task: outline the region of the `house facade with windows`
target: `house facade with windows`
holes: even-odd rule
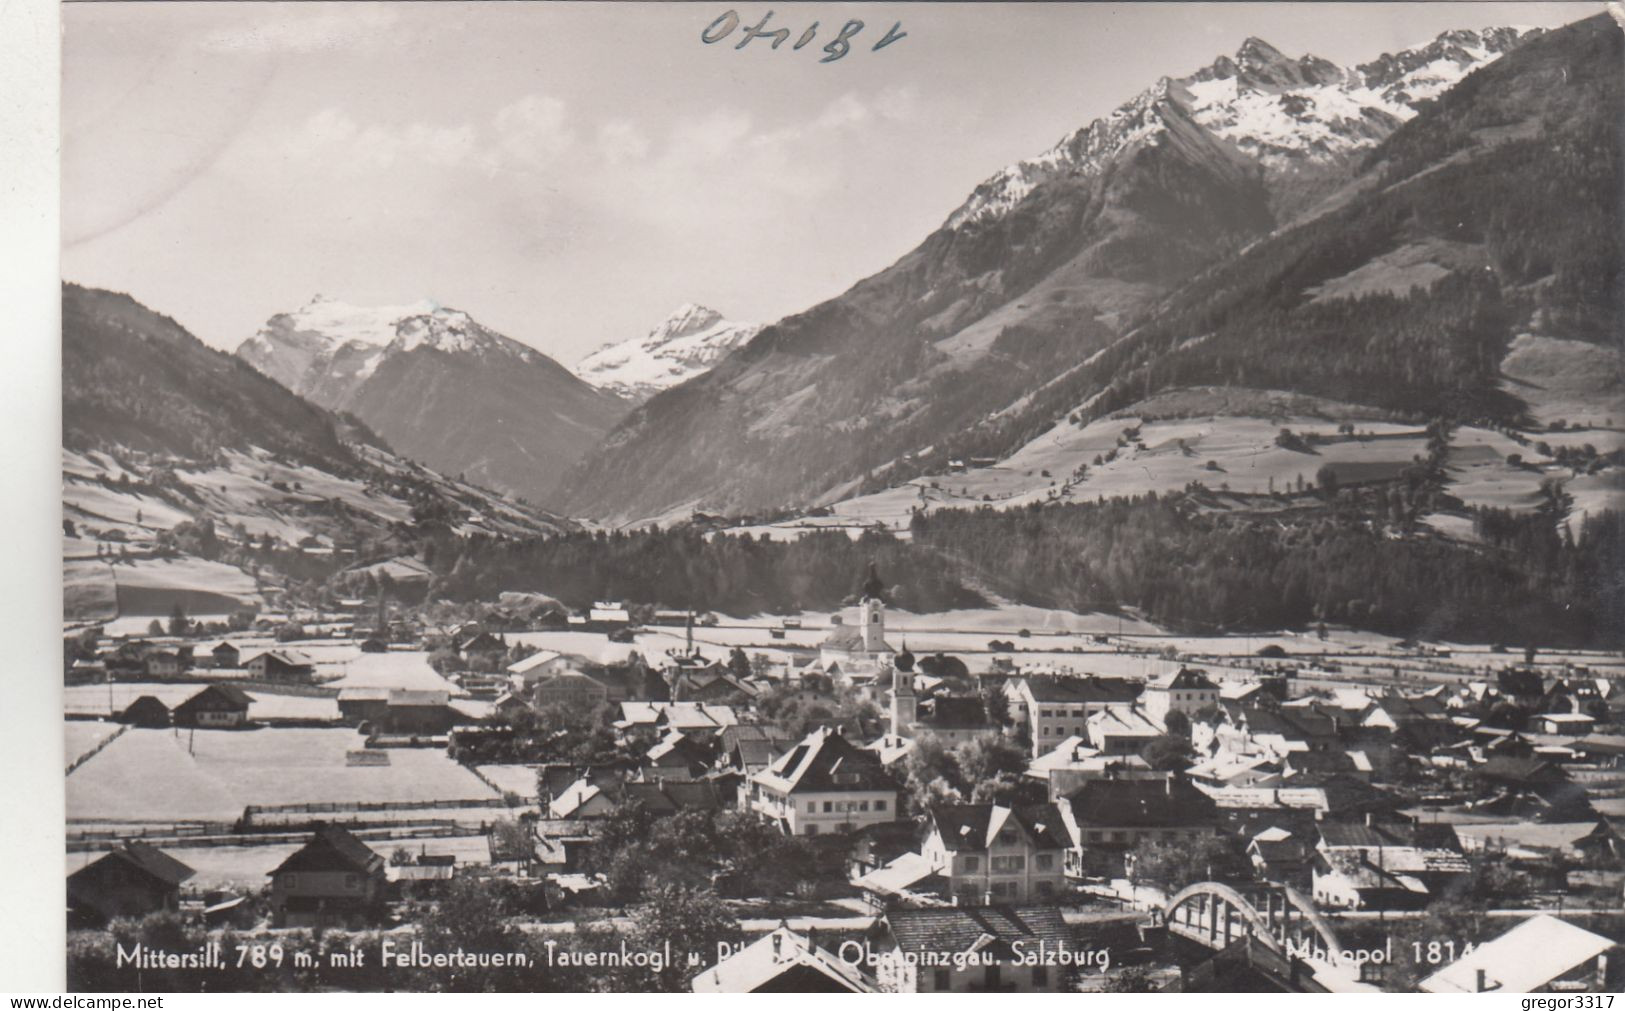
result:
[[[1122,875],[1125,855],[1142,841],[1172,842],[1217,834],[1220,816],[1215,801],[1183,777],[1171,775],[1156,779],[1106,779],[1087,781],[1069,797],[1064,810],[1073,846],[1066,852],[1066,875],[1073,877]]]
[[[1142,707],[1147,715],[1160,724],[1166,723],[1168,713],[1177,711],[1190,716],[1208,707],[1218,705],[1221,693],[1220,686],[1210,679],[1206,672],[1198,669],[1182,667],[1171,679],[1149,682],[1140,699]]]
[[[1020,677],[1008,683],[1006,690],[1013,718],[1027,727],[1032,744],[1032,757],[1040,757],[1070,736],[1085,737],[1088,718],[1095,713],[1110,708],[1133,708],[1141,692],[1138,684],[1117,678],[1045,676]]]
[[[937,805],[930,810],[930,826],[920,854],[948,875],[951,894],[957,904],[971,906],[1052,901],[1064,884],[1063,863],[1069,839],[1060,810],[1053,804],[1008,807],[994,804]]]
[[[315,669],[313,659],[301,652],[284,649],[274,649],[261,653],[250,659],[244,665],[255,678],[268,681],[307,682],[312,679]]]
[[[535,680],[531,698],[537,707],[557,705],[573,708],[598,706],[608,701],[609,689],[605,684],[580,671],[567,668]]]
[[[746,807],[790,835],[806,835],[853,830],[898,819],[900,790],[886,774],[877,756],[848,742],[838,731],[820,727],[748,780]]]
[[[323,928],[360,925],[376,918],[387,876],[385,859],[344,828],[324,824],[307,843],[268,874],[271,879],[270,900],[273,926]]]
[[[867,941],[877,963],[875,973],[882,991],[909,993],[1061,992],[1067,988],[1069,968],[1031,957],[1038,952],[1077,951],[1077,945],[1057,906],[993,906],[976,908],[894,909],[882,915],[868,931]]]
[[[247,725],[249,707],[252,701],[248,694],[233,685],[212,684],[177,705],[171,713],[175,726],[220,729],[238,728]]]

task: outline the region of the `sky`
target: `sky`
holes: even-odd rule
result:
[[[1311,52],[1346,66],[1427,41],[1445,29],[1506,24],[1556,26],[1599,12],[1599,4],[1435,3],[1371,4],[744,4],[702,3],[69,3],[63,11],[63,274],[68,280],[127,292],[217,347],[233,349],[276,313],[296,309],[317,294],[362,305],[438,300],[569,365],[601,345],[643,335],[683,302],[703,303],[738,321],[771,322],[834,296],[910,251],[1001,166],[1036,154],[1165,76],[1183,76],[1258,35],[1292,57]],[[845,57],[823,63],[824,46],[850,18],[864,22]],[[767,29],[792,29],[777,51],[763,37],[735,47],[770,10]],[[731,9],[740,22],[723,40],[707,44],[701,33]],[[905,35],[876,52],[871,47],[897,22]],[[800,51],[790,48],[815,21],[814,39]]]

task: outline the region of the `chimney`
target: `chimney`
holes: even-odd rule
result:
[[[808,947],[810,952],[816,952],[818,945],[818,931],[815,925],[808,928],[807,939]]]
[[[1487,991],[1487,973],[1485,968],[1479,967],[1475,973],[1475,992],[1482,993]]]
[[[781,956],[781,951],[783,936],[780,931],[775,931],[772,935],[772,947],[774,960],[777,961]]]

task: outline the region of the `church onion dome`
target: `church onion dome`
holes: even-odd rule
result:
[[[915,656],[907,649],[906,642],[901,652],[897,654],[894,660],[894,665],[897,670],[903,672],[913,672],[915,661]]]
[[[861,587],[863,598],[868,599],[884,600],[885,592],[885,586],[878,575],[875,565],[872,561],[868,568],[868,575]]]

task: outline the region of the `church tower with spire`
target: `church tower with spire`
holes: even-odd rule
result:
[[[862,595],[860,601],[860,626],[863,648],[866,652],[877,653],[887,650],[884,625],[885,587],[878,574],[874,563],[870,561],[867,578],[862,586]]]
[[[894,657],[891,696],[891,737],[900,740],[911,735],[917,712],[917,699],[914,687],[914,655],[908,651],[905,640],[902,650]]]

